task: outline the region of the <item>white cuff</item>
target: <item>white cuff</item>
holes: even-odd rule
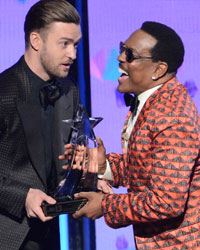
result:
[[[102,175],[98,174],[98,178],[102,179],[103,178],[109,180],[113,180],[111,170],[110,165],[107,159],[106,161],[106,169],[104,174]]]

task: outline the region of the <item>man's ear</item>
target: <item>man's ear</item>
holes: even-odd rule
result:
[[[42,42],[41,38],[39,33],[35,31],[34,31],[30,33],[30,44],[32,48],[36,51],[38,51],[40,49]]]
[[[161,62],[160,60],[157,64],[155,71],[153,75],[154,80],[157,80],[163,77],[166,73],[168,68],[168,64],[165,62]]]

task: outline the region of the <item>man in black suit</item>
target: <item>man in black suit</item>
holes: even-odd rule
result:
[[[64,144],[68,141],[70,134],[70,128],[61,123],[63,119],[72,119],[76,111],[79,101],[78,89],[72,81],[66,78],[71,65],[76,58],[76,52],[78,43],[81,38],[80,17],[74,7],[64,0],[41,0],[31,7],[27,14],[24,26],[26,47],[24,56],[13,66],[0,74],[0,199],[0,250],[42,250],[59,249],[59,229],[56,222],[58,218],[45,217],[40,205],[44,202],[52,204],[56,202],[50,195],[62,178],[63,171],[58,156],[64,152]]]

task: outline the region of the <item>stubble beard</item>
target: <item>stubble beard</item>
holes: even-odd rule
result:
[[[45,71],[45,73],[51,78],[49,79],[56,77],[60,78],[64,78],[68,75],[68,71],[62,71],[60,70],[59,72],[59,66],[61,65],[54,65],[54,63],[48,55],[46,48],[44,48],[43,51],[40,56],[40,61],[44,71]]]

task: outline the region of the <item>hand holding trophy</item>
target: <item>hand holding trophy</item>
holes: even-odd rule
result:
[[[51,205],[46,203],[42,206],[45,216],[56,216],[60,214],[73,213],[80,209],[87,201],[86,199],[74,199],[74,194],[78,192],[85,191],[96,191],[97,189],[98,158],[97,151],[98,144],[93,129],[103,118],[98,117],[94,118],[89,118],[86,111],[85,107],[80,104],[76,116],[74,120],[64,120],[64,122],[70,125],[72,129],[72,133],[70,142],[71,146],[71,156],[69,161],[68,159],[67,170],[66,178],[62,181],[62,185],[58,187],[53,197],[57,201],[55,205]]]

